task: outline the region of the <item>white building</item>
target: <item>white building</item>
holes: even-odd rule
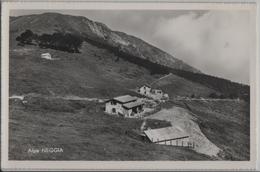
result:
[[[156,89],[152,89],[151,93],[151,97],[154,99],[155,99],[159,100],[163,98],[163,94],[164,95],[162,90]]]
[[[151,93],[151,87],[149,85],[145,85],[141,87],[138,89],[138,92],[143,95],[149,96]]]
[[[116,97],[107,101],[106,100],[105,108],[105,112],[111,114],[117,115],[125,117],[137,117],[144,111],[143,108],[144,103],[140,101],[139,102],[137,97],[133,97],[129,95],[124,95],[126,96],[122,96]]]
[[[159,89],[152,89],[151,86],[147,85],[145,85],[143,86],[138,89],[138,93],[142,94],[143,95],[151,98],[155,100],[168,100],[169,97],[168,94],[163,93],[163,91]]]
[[[144,133],[151,142],[158,144],[176,146],[189,147],[193,148],[195,146],[194,142],[190,139],[189,134],[177,127],[172,126],[170,127],[155,129],[150,129],[144,130]]]
[[[43,53],[42,55],[41,53],[41,58],[47,59],[48,60],[52,60],[52,58],[50,53]]]

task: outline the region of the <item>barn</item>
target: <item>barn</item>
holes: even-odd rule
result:
[[[194,144],[190,139],[189,135],[184,131],[181,129],[180,128],[171,126],[172,127],[168,127],[156,129],[149,129],[144,131],[144,133],[146,136],[152,143],[164,145],[178,146],[187,147],[193,147],[194,145]]]
[[[144,111],[143,108],[144,103],[138,100],[138,99],[139,98],[128,95],[123,95],[125,96],[121,96],[113,98],[107,101],[106,100],[105,108],[105,112],[109,114],[117,115],[125,117],[137,117]]]

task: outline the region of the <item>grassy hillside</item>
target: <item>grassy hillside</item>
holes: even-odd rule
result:
[[[137,66],[124,61],[115,62],[117,57],[105,50],[97,48],[89,44],[84,44],[83,54],[73,54],[65,52],[48,49],[43,49],[32,46],[27,46],[14,48],[10,52],[10,94],[25,94],[31,92],[45,94],[70,94],[79,96],[100,97],[98,96],[108,97],[127,92],[129,88],[132,88],[136,86],[136,81],[143,83],[149,80],[153,79],[153,77],[149,76],[149,72]],[[51,60],[41,59],[40,54],[48,51],[57,60]]]
[[[213,143],[223,150],[223,151],[219,156],[225,159],[230,160],[249,160],[250,156],[250,115],[249,106],[248,102],[242,101],[202,101],[194,100],[192,101],[183,100],[179,101],[169,102],[169,104],[174,105],[180,106],[189,110],[192,112],[192,115],[197,118],[197,122],[199,125],[202,131],[207,137]]]
[[[10,101],[10,136],[9,159],[12,160],[210,160],[210,157],[197,153],[192,150],[186,148],[172,147],[152,144],[144,141],[137,136],[129,134],[133,130],[137,130],[141,127],[142,120],[138,119],[127,119],[105,115],[102,110],[102,105],[98,103],[81,101],[68,101],[57,99],[28,99],[28,104],[25,106],[18,101]],[[28,148],[40,149],[47,147],[57,147],[63,149],[63,153],[35,153],[37,154],[28,153]],[[169,126],[169,122],[154,120],[148,120],[148,125],[153,128],[157,128]]]
[[[84,97],[96,97],[109,98],[109,97],[132,93],[129,89],[133,89],[146,83],[149,83],[164,75],[157,74],[151,75],[149,70],[141,66],[139,66],[123,59],[106,49],[99,48],[88,43],[83,43],[81,50],[81,53],[71,53],[50,49],[44,49],[31,45],[19,46],[12,44],[10,52],[10,96],[15,94],[19,95],[31,93],[36,93],[48,95],[74,95]],[[189,89],[189,94],[195,94],[199,90],[204,91],[206,96],[210,90],[198,84],[195,84],[177,76],[173,81],[177,83],[183,83],[176,91],[171,89],[173,95],[183,94],[187,89],[192,87],[194,89]],[[55,60],[48,60],[40,58],[41,53],[46,53],[46,51],[50,53]]]
[[[207,97],[212,93],[219,93],[213,89],[211,89],[200,84],[195,82],[190,81],[181,77],[171,74],[173,75],[168,75],[165,77],[156,81],[152,84],[152,87],[161,89],[166,93],[172,98],[179,96],[189,97],[193,96],[198,97]]]

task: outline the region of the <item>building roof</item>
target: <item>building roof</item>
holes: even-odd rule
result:
[[[160,89],[152,89],[155,91],[163,91]]]
[[[50,55],[50,53],[43,53],[40,55]]]
[[[137,97],[129,96],[131,95],[123,95],[125,96],[121,96],[113,98],[113,100],[115,100],[122,103],[126,103],[134,101],[138,100],[137,99]]]
[[[153,142],[158,142],[166,140],[172,140],[180,138],[189,137],[189,135],[184,131],[180,128],[178,127],[174,127],[173,126],[169,127],[156,129],[152,129],[146,130],[144,132],[147,137]]]
[[[146,86],[147,87],[151,88],[152,87],[148,84],[144,84],[142,87]]]
[[[144,104],[143,102],[139,102],[135,101],[136,102],[132,102],[124,104],[123,107],[128,108],[126,109],[130,109]]]

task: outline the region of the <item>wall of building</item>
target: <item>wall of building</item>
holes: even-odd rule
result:
[[[109,113],[110,114],[119,114],[119,113],[123,114],[124,113],[122,105],[123,104],[117,103],[114,105],[110,102],[112,101],[108,102],[105,104],[105,112]],[[115,109],[115,113],[113,113],[113,109]]]
[[[144,86],[139,89],[139,93],[145,95],[149,95],[151,91],[151,88],[147,87],[148,86]]]
[[[109,103],[108,101],[105,105],[105,112],[111,114],[117,115],[120,114],[124,115],[124,117],[133,117],[133,118],[140,115],[140,113],[137,113],[132,116],[133,109],[127,109],[122,106],[123,105],[117,102],[116,104],[112,104],[111,101]],[[113,112],[113,109],[115,109],[115,112]],[[141,107],[142,109],[144,108],[142,107]],[[143,112],[142,110],[141,112]]]
[[[125,115],[125,117],[131,117],[132,109],[124,109],[123,107],[123,111]]]
[[[193,143],[191,142],[189,138],[181,138],[183,139],[178,139],[169,141],[161,142],[160,142],[156,144],[165,145],[178,146],[189,147],[187,146],[192,146]]]

